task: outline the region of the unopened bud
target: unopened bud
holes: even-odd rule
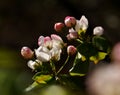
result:
[[[76,23],[76,19],[73,17],[67,16],[64,21],[65,25],[68,27],[73,27]]]
[[[54,28],[57,32],[63,31],[61,30],[64,28],[64,24],[61,22],[57,22],[59,23],[55,23]]]
[[[93,34],[98,36],[102,35],[104,30],[101,26],[98,26],[94,28],[93,33]]]
[[[75,46],[71,45],[70,44],[67,48],[67,51],[68,55],[72,55],[76,54],[77,49],[76,48]]]
[[[21,54],[24,58],[29,59],[33,57],[33,51],[28,47],[22,47],[21,52]]]

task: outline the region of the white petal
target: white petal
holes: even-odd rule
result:
[[[69,28],[69,33],[77,32],[72,28],[70,30]]]
[[[82,55],[78,52],[77,57],[77,58],[81,59],[79,58],[82,58]]]
[[[81,26],[79,24],[79,20],[76,20],[75,30],[78,32],[80,30]]]
[[[34,67],[35,65],[37,63],[31,60],[30,61],[29,60],[27,64],[28,66],[28,67],[34,70],[36,68]]]
[[[57,61],[60,60],[60,57],[62,50],[57,48],[53,48],[50,52],[51,52],[52,58],[53,59]]]
[[[98,26],[94,28],[93,33],[94,35],[98,35],[98,36],[102,35],[104,30],[101,26]]]
[[[40,36],[38,39],[38,45],[41,46],[44,42],[44,36]]]
[[[79,29],[86,30],[87,30],[88,26],[88,22],[87,18],[83,15],[79,21],[78,20],[75,28],[77,32]]]
[[[52,40],[53,44],[53,48],[57,48],[61,49],[62,47],[62,43],[61,42],[56,40]]]
[[[35,52],[37,59],[43,62],[46,62],[50,60],[51,56],[49,52],[48,53],[46,52],[35,50]]]
[[[62,44],[63,42],[62,38],[58,35],[54,34],[51,34],[52,41],[53,40],[60,41]]]

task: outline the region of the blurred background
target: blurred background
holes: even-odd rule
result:
[[[89,22],[89,31],[92,32],[92,30],[95,26],[99,25],[103,26],[105,31],[104,33],[105,35],[110,41],[113,45],[119,41],[120,41],[120,13],[119,0],[0,0],[0,95],[23,95],[24,90],[28,85],[32,83],[32,79],[31,79],[34,73],[28,68],[26,64],[27,60],[23,59],[20,54],[21,47],[24,46],[28,46],[33,49],[33,48],[37,48],[37,40],[40,35],[50,35],[51,33],[55,33],[54,26],[55,23],[60,21],[64,21],[64,18],[69,15],[69,16],[73,16],[78,19],[80,19],[81,15],[85,15],[88,18]]]

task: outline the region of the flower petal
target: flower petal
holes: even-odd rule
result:
[[[76,31],[79,31],[80,29],[85,30],[87,30],[88,26],[88,22],[87,18],[83,15],[79,21],[77,19],[77,23],[75,27]]]
[[[51,56],[49,50],[45,47],[40,48],[42,47],[39,47],[39,48],[35,50],[35,54],[38,60],[43,61],[41,62],[46,62],[50,60]]]
[[[40,36],[38,39],[38,45],[41,46],[44,42],[44,36]]]

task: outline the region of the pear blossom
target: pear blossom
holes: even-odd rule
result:
[[[51,52],[51,59],[59,61],[60,60],[60,56],[62,52],[62,50],[57,48],[53,48],[50,52]]]
[[[63,43],[64,43],[61,37],[55,34],[52,34],[51,37],[47,36],[46,37],[40,36],[38,42],[39,40],[38,44],[40,41],[40,45],[38,49],[35,49],[35,54],[38,60],[42,61],[43,62],[47,62],[51,60],[57,60],[57,62],[60,58],[60,57],[62,50]]]
[[[102,35],[104,30],[101,26],[98,26],[93,29],[93,34],[99,36],[101,36]]]
[[[63,41],[61,37],[55,34],[52,34],[51,37],[53,45],[52,44],[53,47],[62,48],[63,46]]]
[[[86,31],[88,27],[88,22],[87,18],[83,15],[80,19],[81,20],[76,20],[76,25],[75,23],[74,29],[72,26],[69,30],[69,34],[67,36],[68,40],[73,39],[74,39],[78,38],[81,32],[86,32]]]
[[[29,47],[24,46],[24,48],[23,46],[21,50],[21,54],[24,58],[28,59],[32,58],[34,53],[33,52]]]
[[[78,33],[79,30],[86,31],[88,27],[88,22],[87,18],[83,15],[80,19],[81,20],[77,20],[76,23],[75,29]]]
[[[48,49],[45,47],[40,46],[38,49],[35,49],[35,54],[38,60],[43,61],[41,62],[46,62],[50,60],[51,56],[49,49]]]

